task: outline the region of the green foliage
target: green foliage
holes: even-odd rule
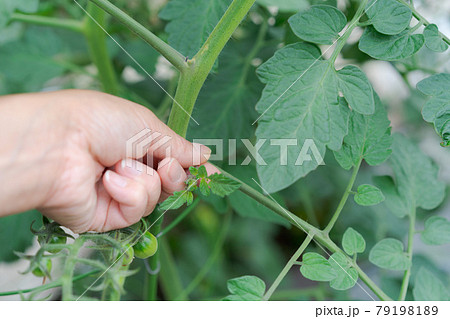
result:
[[[170,45],[187,57],[192,58],[207,38],[231,2],[231,0],[196,0],[192,1],[178,0],[171,0],[163,9],[160,13],[159,17],[170,22],[166,25],[166,31],[169,35],[168,40]]]
[[[450,222],[445,218],[437,216],[429,217],[425,222],[425,229],[421,234],[421,238],[424,243],[430,245],[441,245],[450,243]]]
[[[371,250],[369,257],[370,262],[381,268],[392,270],[407,270],[411,266],[411,262],[408,257],[405,251],[402,242],[396,239],[390,238],[386,238],[377,243]]]
[[[372,24],[377,32],[387,35],[395,35],[406,29],[409,25],[412,15],[412,11],[406,6],[395,0],[372,0],[367,6],[366,13],[368,17],[368,23]]]
[[[406,199],[400,195],[394,181],[391,176],[377,176],[373,178],[374,182],[379,188],[383,190],[383,195],[385,196],[385,200],[383,203],[393,214],[399,218],[401,218],[409,214],[409,211],[407,199]]]
[[[350,226],[344,233],[342,241],[342,245],[345,252],[349,255],[353,255],[357,253],[362,253],[364,252],[366,247],[366,243],[362,235],[352,228]]]
[[[256,3],[266,7],[277,7],[280,12],[295,12],[306,9],[309,5],[308,0],[256,0]]]
[[[326,258],[316,253],[308,252],[303,255],[302,262],[300,269],[301,274],[306,278],[311,280],[318,281],[330,281],[336,278],[337,274],[335,269]]]
[[[376,187],[372,185],[365,184],[363,185],[358,186],[357,192],[354,197],[355,202],[360,205],[365,206],[370,206],[378,204],[382,202],[385,198],[381,190]]]
[[[390,164],[394,172],[398,191],[404,202],[408,204],[409,212],[417,207],[430,210],[438,206],[444,198],[445,194],[445,185],[442,181],[438,180],[438,169],[431,159],[424,154],[410,141],[402,135],[395,133],[393,141],[393,152],[390,160]]]
[[[334,7],[325,5],[316,5],[305,11],[300,11],[289,19],[289,23],[294,33],[303,40],[319,44],[332,44],[337,38],[340,31],[345,27],[347,20],[345,16],[341,11]]]
[[[450,74],[444,73],[440,74],[437,74],[423,80],[417,84],[417,89],[426,95],[431,96],[431,98],[427,101],[422,110],[422,115],[425,121],[435,124],[433,125],[437,133],[443,139],[442,146],[450,146]]]
[[[231,279],[227,281],[227,288],[231,294],[223,299],[225,301],[257,301],[262,300],[266,287],[264,281],[259,278],[255,276],[242,276],[242,277]]]
[[[358,279],[358,274],[356,270],[352,268],[345,256],[342,253],[338,252],[330,256],[329,261],[330,265],[334,270],[337,276],[330,281],[330,287],[337,290],[346,290],[352,288],[356,283]]]
[[[379,33],[372,26],[368,26],[365,30],[359,42],[359,49],[363,52],[376,59],[390,61],[395,61],[404,59],[409,57],[416,53],[424,44],[424,36],[421,34],[411,34],[410,29],[407,29],[398,34],[392,35],[387,35]]]
[[[344,139],[342,147],[339,151],[335,151],[334,155],[339,164],[345,169],[349,169],[358,164],[363,158],[370,166],[378,165],[384,162],[391,154],[391,147],[392,141],[390,123],[387,117],[387,113],[378,96],[374,94],[375,106],[375,111],[373,115],[363,115],[352,112],[350,117],[349,124],[348,134]]]
[[[438,27],[434,24],[429,24],[429,25],[425,27],[423,34],[425,39],[425,45],[431,50],[437,52],[444,52],[448,49],[448,45],[443,39],[440,33],[439,32]]]
[[[446,301],[450,300],[450,294],[448,290],[444,284],[431,272],[425,268],[421,267],[416,276],[414,287],[413,291],[414,299],[418,301]]]

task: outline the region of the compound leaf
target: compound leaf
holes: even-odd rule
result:
[[[293,31],[297,36],[306,41],[321,44],[332,44],[338,37],[340,31],[345,27],[347,20],[344,14],[335,7],[326,5],[316,5],[307,10],[299,12],[293,16],[288,21]]]
[[[357,164],[362,158],[370,165],[379,165],[389,157],[392,152],[391,147],[392,141],[390,123],[387,117],[387,113],[378,96],[374,92],[375,110],[374,115],[363,115],[352,112],[349,122],[348,134],[344,139],[342,147],[339,151],[335,151],[334,155],[339,164],[345,169],[349,169]]]
[[[416,301],[447,301],[450,299],[450,295],[448,290],[445,286],[435,275],[425,268],[421,267],[418,272],[416,276],[413,291],[413,296]]]
[[[376,59],[390,61],[394,61],[404,59],[413,55],[424,45],[424,36],[421,34],[415,34],[411,35],[409,28],[396,35],[385,35],[378,32],[371,26],[368,26],[365,30],[359,42],[359,49],[363,52]]]
[[[308,252],[303,255],[302,262],[300,269],[301,274],[306,278],[315,281],[330,281],[336,278],[337,274],[335,270],[331,265],[329,261],[322,256],[316,253]]]
[[[340,149],[343,137],[347,134],[348,108],[342,100],[338,98],[339,93],[336,72],[332,64],[321,59],[319,49],[313,45],[305,43],[296,43],[285,47],[277,51],[274,56],[258,68],[258,75],[261,81],[266,84],[256,108],[261,115],[256,133],[259,140],[272,140],[277,139],[295,141],[287,149],[286,164],[281,164],[280,147],[266,143],[261,146],[259,153],[265,162],[257,164],[258,174],[265,190],[270,193],[285,188],[317,167],[322,161],[327,146],[333,149]]]
[[[416,145],[400,134],[395,134],[393,141],[393,152],[390,161],[394,173],[399,194],[403,197],[404,202],[408,203],[409,211],[417,207],[421,207],[428,210],[436,207],[443,201],[445,194],[445,184],[438,180],[438,167],[433,163],[431,159],[421,152]]]
[[[331,255],[329,259],[329,263],[336,273],[336,277],[330,281],[330,287],[337,290],[346,290],[352,288],[356,283],[358,279],[358,274],[356,270],[351,267],[346,258],[343,254],[338,252]]]
[[[166,25],[166,31],[169,35],[168,40],[169,44],[186,56],[191,58],[195,55],[216,25],[232,1],[230,0],[194,0],[190,1],[182,0],[172,0],[160,11],[159,17],[170,22]]]
[[[369,19],[369,21],[378,32],[388,35],[394,35],[399,33],[408,27],[412,16],[412,11],[405,5],[395,0],[372,0],[367,6],[366,13]]]
[[[189,201],[191,199],[190,198],[189,194],[193,195],[192,194],[191,192],[184,190],[186,191],[178,191],[173,193],[173,195],[169,196],[166,200],[159,205],[159,209],[165,211],[170,210],[174,210],[179,208]]]
[[[265,292],[266,286],[263,280],[255,276],[242,276],[242,277],[231,279],[227,281],[227,287],[231,295],[227,296],[222,300],[231,301],[257,301],[261,300]]]
[[[446,218],[437,216],[433,216],[425,221],[425,229],[421,234],[421,238],[424,243],[430,245],[441,245],[450,243],[450,222]]]
[[[353,229],[354,228],[349,227],[345,232],[343,236],[342,243],[343,248],[345,252],[349,255],[353,255],[357,253],[362,253],[364,252],[366,247],[366,243],[364,239],[360,233]]]
[[[381,190],[376,187],[372,185],[365,184],[363,185],[358,186],[357,192],[354,197],[354,199],[356,203],[362,206],[370,206],[375,205],[382,202],[385,198]]]
[[[425,121],[433,123],[436,131],[443,139],[442,146],[450,146],[450,74],[445,73],[441,73],[429,77],[421,81],[417,85],[417,89],[426,95],[431,96],[431,97],[426,103],[422,110],[422,115]]]
[[[448,49],[448,45],[443,39],[440,33],[439,32],[438,27],[434,24],[428,24],[430,25],[426,26],[423,32],[424,37],[425,41],[425,45],[431,50],[437,52],[443,52],[447,50]]]
[[[404,249],[403,243],[396,239],[390,238],[386,238],[377,243],[371,250],[369,256],[369,261],[377,266],[381,268],[393,270],[407,270],[411,266],[411,262],[408,257]]]
[[[221,197],[227,196],[229,195],[239,188],[241,185],[240,183],[236,181],[221,174],[215,173],[211,175],[207,178],[210,180],[208,185],[210,188],[212,193]]]
[[[399,218],[403,218],[404,216],[408,215],[409,211],[408,204],[406,200],[400,195],[394,181],[391,176],[375,176],[373,179],[374,183],[381,189],[383,190],[383,195],[385,196],[385,200],[383,203],[393,214]]]

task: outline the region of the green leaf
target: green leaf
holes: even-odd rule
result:
[[[329,261],[322,256],[316,253],[308,252],[303,255],[302,262],[300,269],[301,274],[306,278],[315,281],[330,281],[336,278],[337,274],[335,270],[331,265]]]
[[[242,277],[231,279],[227,281],[227,287],[231,295],[227,296],[222,300],[231,301],[257,301],[261,300],[265,292],[266,286],[263,280],[255,276],[242,276]]]
[[[343,236],[342,243],[343,248],[345,252],[349,255],[353,255],[357,253],[362,253],[364,252],[366,247],[366,243],[364,239],[360,233],[353,229],[354,228],[349,227],[345,232]]]
[[[256,119],[255,105],[257,102],[262,90],[262,86],[255,74],[255,69],[246,58],[249,50],[244,50],[239,46],[232,43],[225,48],[220,57],[221,61],[217,74],[211,75],[202,89],[199,96],[192,116],[201,125],[195,125],[192,120],[189,127],[188,136],[189,140],[198,139],[220,139],[224,141],[223,148],[223,154],[226,155],[234,152],[229,150],[229,139],[248,139],[254,136],[255,128],[252,124]]]
[[[215,173],[214,174],[209,176],[208,178],[210,179],[209,186],[213,194],[217,195],[221,197],[227,196],[229,195],[239,188],[241,185],[240,183],[236,181],[221,174]]]
[[[417,273],[414,285],[413,292],[414,299],[417,301],[447,301],[450,299],[450,295],[448,290],[442,282],[432,273],[425,268],[421,267]]]
[[[174,210],[179,208],[189,201],[191,197],[188,195],[191,194],[192,196],[192,193],[185,190],[184,191],[180,191],[174,192],[174,194],[170,196],[163,202],[159,205],[159,209],[165,211],[170,210]]]
[[[426,220],[425,225],[425,229],[421,234],[421,238],[424,243],[428,245],[441,245],[450,243],[450,222],[445,218],[437,216],[433,216]]]
[[[204,165],[201,165],[198,169],[198,177],[200,178],[204,178],[208,176],[207,171]]]
[[[307,0],[256,0],[256,3],[266,7],[276,7],[281,12],[297,12],[297,11],[306,9],[310,6]]]
[[[36,211],[29,211],[21,214],[3,217],[0,220],[0,242],[4,244],[0,252],[0,262],[11,262],[17,260],[18,258],[14,252],[19,252],[24,253],[26,249],[32,245],[34,235],[30,232],[30,227],[33,221],[40,221],[34,224],[34,228],[38,229],[38,225],[43,216]]]
[[[347,20],[344,14],[335,7],[326,5],[316,5],[305,11],[298,12],[288,20],[293,31],[297,36],[306,41],[321,44],[327,44],[331,45],[338,37],[340,31],[345,27]]]
[[[368,26],[364,32],[359,42],[359,49],[363,52],[376,59],[390,61],[394,61],[404,59],[413,55],[424,45],[424,37],[420,34],[415,34],[411,35],[409,28],[396,35],[385,35],[378,32],[371,26]]]
[[[381,190],[374,186],[372,185],[365,184],[358,186],[357,192],[354,197],[355,202],[360,205],[363,206],[370,206],[378,204],[385,200],[385,198]]]
[[[206,179],[204,178],[202,179],[201,179],[199,187],[201,192],[204,196],[209,196],[211,192],[211,191],[209,187]]]
[[[325,154],[326,146],[336,150],[340,148],[343,138],[347,133],[347,127],[349,110],[342,98],[338,100],[339,92],[336,73],[332,64],[321,59],[319,49],[313,45],[305,43],[296,43],[285,47],[277,51],[274,56],[258,68],[258,75],[261,81],[266,84],[265,88],[256,108],[262,115],[259,121],[256,135],[259,140],[292,139],[298,144],[287,147],[287,163],[282,166],[280,152],[281,147],[272,145],[268,142],[264,143],[260,149],[259,153],[266,163],[259,163],[257,169],[264,189],[270,193],[283,189],[316,168],[322,161]],[[305,152],[312,155],[308,158],[304,156]]]
[[[257,201],[241,192],[235,192],[230,194],[228,198],[233,209],[241,216],[247,218],[253,218],[289,227],[290,225],[288,221],[277,214]],[[258,180],[255,166],[250,165],[244,166],[238,165],[240,166],[230,166],[225,169],[231,174],[235,176],[239,176],[239,179],[250,185],[255,184],[253,179]],[[283,198],[274,193],[273,197],[284,207]]]
[[[394,35],[399,33],[409,26],[412,16],[412,11],[405,5],[395,0],[372,0],[367,6],[366,13],[369,19],[369,21],[378,32],[388,35]]]
[[[408,203],[409,211],[417,207],[421,207],[428,210],[435,208],[441,203],[445,195],[445,184],[438,180],[438,168],[429,157],[422,153],[418,147],[402,135],[395,133],[393,141],[393,152],[390,161],[395,177],[399,194],[403,197],[404,202]]]
[[[166,27],[166,31],[169,35],[168,41],[171,46],[187,57],[191,58],[195,55],[214,28],[233,0],[194,0],[190,1],[182,0],[172,0],[160,11],[159,18],[169,21]]]
[[[409,214],[408,204],[404,198],[400,195],[396,186],[391,176],[375,176],[373,179],[374,183],[382,190],[385,197],[385,201],[383,203],[393,214],[399,218],[403,218],[405,216]]]
[[[433,75],[421,81],[417,85],[417,89],[426,95],[431,96],[431,97],[426,103],[422,110],[422,115],[425,121],[433,123],[436,131],[442,138],[443,140],[442,146],[450,146],[450,74],[444,73],[439,74]]]
[[[37,11],[39,3],[39,0],[2,0],[0,3],[0,28],[6,25],[10,19],[13,13],[17,10],[27,13],[33,13]]]
[[[356,283],[358,279],[358,275],[357,271],[353,268],[351,266],[348,262],[346,257],[341,253],[337,252],[330,256],[329,261],[330,264],[336,273],[336,277],[330,281],[330,287],[337,290],[347,290],[353,287]]]
[[[448,45],[443,39],[440,33],[439,32],[438,27],[434,24],[428,24],[430,25],[426,26],[423,32],[424,37],[425,41],[425,45],[431,50],[437,52],[443,52],[447,50],[448,49]]]
[[[349,65],[337,71],[339,88],[345,97],[351,109],[361,114],[369,115],[374,113],[375,105],[372,86],[364,73],[356,66]]]
[[[333,153],[339,164],[345,169],[349,169],[357,164],[363,158],[370,166],[378,165],[385,161],[390,155],[392,151],[391,148],[392,141],[390,125],[385,107],[382,104],[378,96],[374,92],[375,110],[374,115],[363,115],[352,112],[349,123],[348,135],[344,138],[344,142],[340,150]]]
[[[390,238],[386,238],[377,243],[371,250],[369,256],[369,261],[377,266],[381,268],[393,270],[407,270],[411,266],[411,262],[408,257],[404,249],[403,243],[396,239]]]

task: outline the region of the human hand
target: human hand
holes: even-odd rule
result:
[[[132,225],[151,212],[157,203],[175,191],[183,190],[187,167],[206,163],[211,151],[206,146],[193,144],[177,135],[146,108],[126,100],[94,91],[67,90],[57,92],[17,95],[0,97],[0,204],[0,216],[37,208],[46,216],[78,233],[89,231],[103,232]],[[157,146],[158,139],[151,143],[147,151],[155,161],[146,165],[136,160],[147,154],[135,154],[134,158],[126,160],[126,141],[146,128],[171,138],[162,146]],[[214,172],[213,166],[206,164],[208,171]]]

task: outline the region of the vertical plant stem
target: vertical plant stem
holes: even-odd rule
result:
[[[412,262],[413,252],[413,242],[415,231],[416,210],[417,209],[413,208],[409,217],[409,230],[408,237],[407,252],[410,262]],[[412,264],[411,264],[409,268],[405,271],[403,278],[400,292],[398,300],[400,301],[404,301],[405,300],[408,289],[411,274]]]
[[[234,0],[216,26],[204,44],[192,60],[188,61],[188,69],[183,72],[180,77],[175,99],[169,118],[168,125],[178,134],[183,137],[186,136],[189,121],[198,95],[205,81],[217,58],[232,35],[235,30],[251,8],[255,0]]]
[[[146,271],[146,278],[145,280],[147,284],[147,290],[145,295],[145,299],[152,301],[156,300],[157,296],[158,280],[158,272],[154,273],[155,274],[150,274]],[[149,229],[152,233],[156,234],[160,232],[162,222],[164,221],[162,216],[163,212],[157,210],[150,216],[154,218],[153,226]],[[148,262],[151,269],[154,270],[158,269],[160,267],[160,263],[159,259],[160,249],[153,255],[153,256],[149,258]]]
[[[263,300],[269,300],[272,295],[278,287],[281,282],[298,259],[300,256],[308,246],[312,240],[315,234],[312,231],[307,234],[307,236],[303,242],[287,263],[276,279],[272,285],[267,291],[263,297]]]
[[[360,159],[356,166],[353,169],[352,175],[344,193],[338,206],[329,223],[324,230],[324,233],[328,234],[334,226],[339,217],[342,210],[346,203],[349,196],[351,192],[357,176],[362,160],[363,159]]]
[[[105,12],[101,9],[92,3],[88,3],[87,11],[91,17],[87,16],[85,19],[84,28],[84,33],[92,60],[98,69],[99,78],[103,86],[104,91],[109,94],[118,95],[119,91],[119,87],[114,69],[107,48],[106,35],[100,26],[105,27]]]
[[[61,277],[62,295],[62,301],[69,301],[73,299],[72,289],[73,285],[73,275],[77,256],[80,249],[84,245],[84,240],[79,236],[70,247],[68,256],[67,256],[64,264],[64,268],[63,273]]]
[[[227,235],[231,224],[232,210],[230,209],[225,216],[220,232],[217,237],[213,250],[201,269],[190,283],[186,288],[175,300],[184,300],[201,282],[211,269],[214,264],[219,256],[222,250]]]
[[[160,252],[161,272],[160,270],[159,282],[161,286],[162,293],[163,293],[166,300],[174,300],[183,292],[183,287],[170,247],[165,238],[160,238],[160,245],[161,247]],[[184,300],[188,300],[186,297]]]

